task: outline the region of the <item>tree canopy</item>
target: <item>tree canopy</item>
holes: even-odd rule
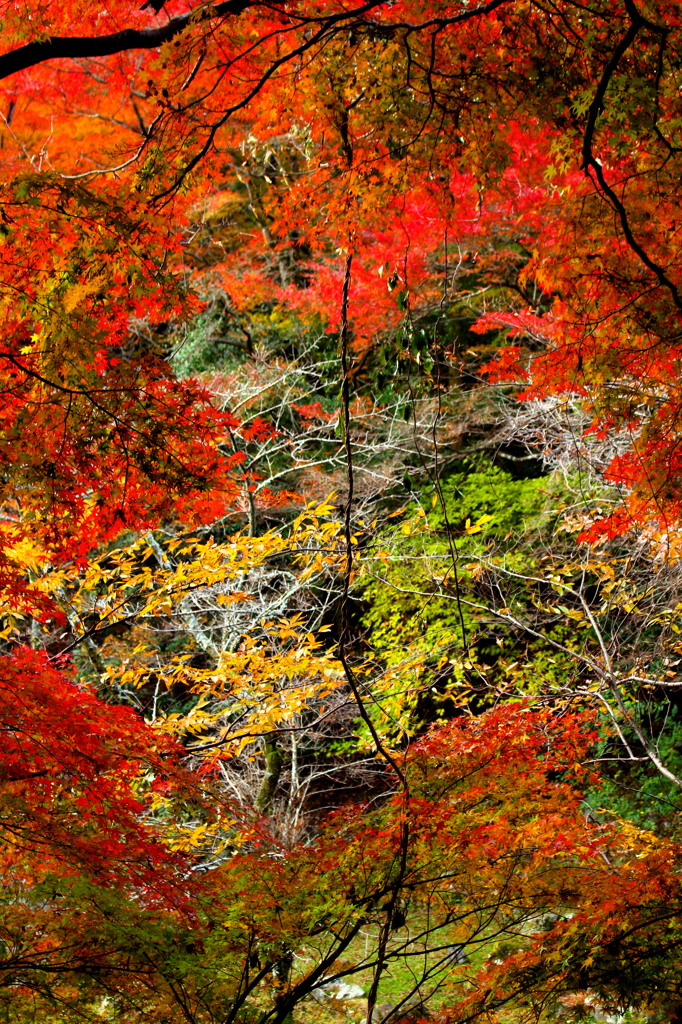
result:
[[[351,1015],[371,1022],[573,1020],[678,1021],[681,1006],[679,865],[682,474],[682,248],[680,241],[682,6],[675,0],[574,0],[225,2],[0,0],[0,319],[0,643],[0,780],[0,999],[7,1021],[334,1024]]]

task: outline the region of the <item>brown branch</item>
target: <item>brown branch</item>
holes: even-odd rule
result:
[[[107,56],[131,50],[155,49],[172,39],[186,28],[192,20],[209,20],[243,13],[251,4],[250,0],[225,0],[199,13],[191,12],[173,18],[165,24],[157,27],[144,29],[129,29],[99,37],[63,36],[53,36],[43,40],[34,41],[0,56],[0,80],[16,73],[52,59],[82,59]],[[271,0],[267,7],[282,0]]]
[[[350,428],[350,385],[348,344],[349,340],[348,307],[353,252],[350,248],[346,256],[343,287],[341,318],[342,404],[344,438],[347,466],[348,494],[344,510],[344,532],[346,560],[341,601],[341,633],[338,646],[339,658],[362,719],[368,729],[377,751],[392,768],[406,793],[408,789],[406,777],[394,758],[384,745],[365,705],[356,677],[349,660],[348,646],[351,632],[349,618],[349,605],[350,585],[354,568],[352,526],[351,520],[354,494],[354,481],[352,447]]]
[[[582,169],[609,203],[617,215],[626,243],[645,267],[653,273],[661,286],[668,290],[676,307],[682,310],[682,297],[677,286],[670,278],[663,267],[652,259],[634,235],[626,207],[606,178],[602,163],[594,152],[594,139],[599,117],[603,110],[608,88],[624,56],[631,47],[642,28],[647,28],[665,37],[666,30],[643,17],[631,0],[626,0],[626,6],[630,21],[630,26],[614,50],[604,69],[588,111],[582,144]]]
[[[127,29],[100,37],[80,36],[53,36],[25,44],[0,56],[0,80],[49,60],[84,59],[108,56],[132,50],[145,50],[158,48],[186,29],[191,22],[217,19],[241,14],[250,7],[270,8],[279,6],[285,0],[273,0],[255,4],[250,0],[224,0],[212,6],[171,18],[166,24],[144,29]],[[413,32],[432,27],[442,28],[462,23],[493,12],[511,0],[491,0],[481,6],[450,17],[434,18],[421,23],[390,23],[386,26],[392,32],[401,29]],[[381,5],[382,0],[372,0],[356,10],[343,11],[335,17],[323,16],[298,17],[301,23],[333,25],[336,21],[347,21]]]

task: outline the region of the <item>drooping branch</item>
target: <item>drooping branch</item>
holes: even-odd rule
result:
[[[652,22],[640,14],[632,0],[626,0],[626,7],[630,20],[630,25],[605,66],[588,111],[582,145],[582,169],[613,208],[620,223],[625,241],[644,266],[655,275],[660,285],[668,290],[676,307],[682,310],[682,297],[677,286],[670,278],[663,267],[654,261],[634,235],[626,207],[607,180],[602,163],[594,151],[594,141],[599,117],[603,110],[608,89],[625,55],[633,45],[641,29],[646,28],[657,33],[665,41],[668,30]]]
[[[51,36],[44,40],[34,41],[0,56],[0,80],[21,71],[53,59],[82,59],[108,56],[131,50],[156,49],[186,29],[192,20],[209,20],[240,14],[253,4],[248,0],[224,0],[199,13],[190,12],[173,18],[163,25],[144,29],[127,29],[99,37],[81,36]],[[273,0],[265,6],[269,7],[282,0]]]
[[[258,3],[248,0],[223,0],[216,4],[172,18],[166,24],[144,29],[128,29],[102,36],[54,36],[32,42],[0,55],[0,80],[49,60],[84,59],[108,56],[132,50],[145,50],[158,48],[186,29],[191,22],[208,21],[241,14],[250,7],[269,9],[283,5],[287,0],[268,0]],[[420,23],[402,22],[391,23],[386,27],[393,31],[401,29],[413,32],[435,27],[440,28],[461,23],[490,14],[511,0],[489,0],[484,4],[448,17],[432,18]],[[385,0],[369,0],[355,9],[343,9],[335,16],[324,15],[296,16],[298,24],[325,24],[331,27],[340,22],[348,22],[382,5]]]

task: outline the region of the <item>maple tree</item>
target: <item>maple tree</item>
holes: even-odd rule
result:
[[[498,325],[547,344],[549,352],[531,360],[529,396],[569,391],[587,397],[597,430],[621,429],[632,441],[607,471],[629,494],[624,506],[596,530],[622,530],[632,521],[675,522],[675,359],[674,323],[679,312],[675,271],[677,5],[597,4],[585,15],[581,5],[492,2],[480,5],[397,5],[322,6],[314,15],[289,5],[217,4],[169,11],[168,19],[129,4],[84,7],[74,35],[70,10],[57,3],[44,5],[29,23],[10,2],[3,9],[8,50],[1,65],[8,113],[4,141],[7,165],[15,176],[6,193],[7,266],[24,266],[32,281],[20,291],[34,309],[12,306],[16,345],[5,357],[14,387],[28,386],[37,369],[19,355],[33,334],[35,353],[58,352],[58,328],[45,317],[46,305],[71,334],[94,318],[102,334],[87,332],[91,355],[109,352],[144,297],[144,316],[161,324],[179,312],[177,269],[203,255],[193,275],[219,281],[238,311],[271,296],[335,325],[343,271],[334,249],[354,249],[352,322],[358,352],[372,343],[409,306],[411,324],[423,308],[448,305],[457,271],[472,270],[477,281],[502,280],[509,300],[480,318],[480,329]],[[132,470],[142,428],[130,423],[138,442],[108,442]],[[200,208],[205,221],[181,254],[183,227]],[[120,291],[101,292],[107,262],[116,264]],[[377,285],[377,269],[399,290],[399,305]],[[62,239],[56,266],[52,249],[37,241],[58,230]],[[481,239],[495,237],[494,250],[473,262]],[[221,214],[232,221],[224,239],[212,227]],[[93,241],[106,214],[108,240]],[[44,141],[57,115],[60,123],[43,154]],[[40,294],[39,280],[49,281],[50,300]],[[89,243],[106,261],[87,259]],[[206,436],[206,423],[185,426]],[[136,488],[130,480],[131,523]]]
[[[127,709],[109,707],[52,665],[42,653],[19,649],[3,661],[2,704],[3,765],[2,770],[2,999],[8,1013],[34,1001],[52,1003],[55,1008],[77,1008],[79,1001],[101,998],[105,990],[124,989],[127,974],[144,989],[145,980],[154,973],[153,955],[169,955],[172,942],[184,941],[196,918],[199,890],[187,877],[186,866],[175,853],[158,807],[201,797],[195,781],[181,770],[172,744],[153,733]],[[175,845],[183,839],[179,817]],[[142,944],[146,942],[151,959],[144,960]],[[156,822],[147,814],[157,804]]]
[[[232,850],[209,874],[188,875],[179,855],[171,851],[165,818],[138,820],[139,797],[125,797],[125,772],[133,780],[150,757],[165,757],[153,785],[168,799],[161,770],[177,793],[171,752],[123,712],[118,715],[123,730],[101,727],[105,706],[68,687],[34,655],[16,660],[25,680],[6,703],[5,728],[19,722],[32,741],[13,762],[15,776],[4,783],[3,804],[13,838],[2,858],[6,885],[2,906],[4,998],[13,1015],[35,1002],[56,1007],[66,1020],[88,1006],[107,1017],[107,999],[114,995],[129,1019],[213,1020],[240,1019],[256,995],[257,1019],[281,1021],[323,981],[370,973],[370,1014],[384,973],[404,958],[413,965],[413,987],[404,994],[438,995],[444,1019],[457,1019],[535,1001],[570,1006],[571,993],[590,987],[607,1006],[631,1002],[661,1007],[675,1004],[677,984],[668,953],[680,943],[675,924],[680,890],[672,862],[676,849],[623,825],[589,822],[580,811],[581,766],[592,735],[584,716],[554,717],[515,706],[433,731],[413,748],[404,766],[409,787],[376,810],[348,806],[329,820],[314,841],[275,858],[264,830],[233,819],[217,826]],[[52,685],[56,703],[69,702],[72,727],[59,747],[45,739],[45,684]],[[191,841],[195,857],[205,856],[211,844],[205,822],[201,839]],[[378,942],[369,949],[355,937],[368,929],[378,928]],[[80,823],[74,827],[72,800],[79,809]]]
[[[679,546],[679,3],[595,0],[319,3],[150,3],[1,2],[0,130],[1,484],[2,731],[1,996],[9,1018],[285,1022],[320,985],[360,975],[370,1022],[391,970],[408,963],[412,979],[391,1011],[395,1020],[414,996],[435,1000],[442,1021],[582,1014],[591,999],[605,1009],[679,1015],[679,848],[603,811],[598,822],[584,811],[585,788],[599,807],[599,707],[607,706],[616,732],[631,724],[646,760],[679,785],[631,708],[638,691],[670,684],[663,667],[640,673],[643,652],[678,654],[676,595],[660,610],[650,571],[624,570],[614,540],[631,531],[673,561]],[[584,445],[602,446],[600,497],[563,526],[605,550],[583,559],[558,549],[540,571],[528,551],[500,558],[493,514],[450,521],[457,447],[488,415],[479,381],[523,385],[532,447],[549,448],[532,415],[556,402],[573,403]],[[509,702],[495,709],[447,681],[453,720],[427,732],[412,713],[439,672],[484,675],[470,629],[486,617],[542,644],[537,661],[494,663],[515,697],[551,647],[599,680],[545,678],[534,690],[558,711]],[[393,592],[432,605],[428,628],[385,614]],[[324,788],[334,771],[358,772],[359,803],[334,793],[330,818]],[[278,824],[275,800],[285,774],[308,800]],[[557,615],[592,632],[582,648],[552,628]],[[216,373],[207,334],[239,355]],[[626,615],[630,639],[619,673],[612,656]],[[541,507],[530,488],[510,499],[528,517]],[[399,563],[423,539],[426,574]],[[371,610],[359,613],[353,588],[362,575]],[[430,507],[424,508],[411,475],[430,482]],[[210,353],[191,363],[193,331]],[[305,784],[298,754],[308,744]]]

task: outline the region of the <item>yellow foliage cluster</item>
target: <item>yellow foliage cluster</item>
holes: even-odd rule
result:
[[[257,623],[254,636],[248,630],[226,649],[213,652],[210,667],[197,667],[192,632],[200,633],[208,619],[228,614],[230,607],[253,600],[247,585],[265,568],[286,557],[301,584],[322,573],[342,572],[345,554],[341,524],[334,517],[335,507],[328,501],[310,504],[285,530],[256,536],[238,532],[220,543],[195,537],[160,540],[152,533],[103,553],[83,568],[74,565],[54,570],[46,561],[46,552],[20,532],[8,550],[20,571],[29,574],[38,593],[53,598],[69,621],[72,649],[88,648],[100,662],[100,682],[116,690],[133,690],[151,686],[163,693],[180,691],[189,695],[189,710],[156,715],[156,727],[189,741],[190,749],[220,748],[234,755],[242,752],[245,746],[325,698],[344,681],[341,665],[319,639],[309,631],[301,614]],[[178,653],[161,651],[154,635],[175,621],[186,631],[186,641]],[[7,620],[7,635],[24,626],[21,613]],[[208,611],[197,614],[187,601],[202,596]],[[115,636],[126,633],[126,644],[116,645]]]

